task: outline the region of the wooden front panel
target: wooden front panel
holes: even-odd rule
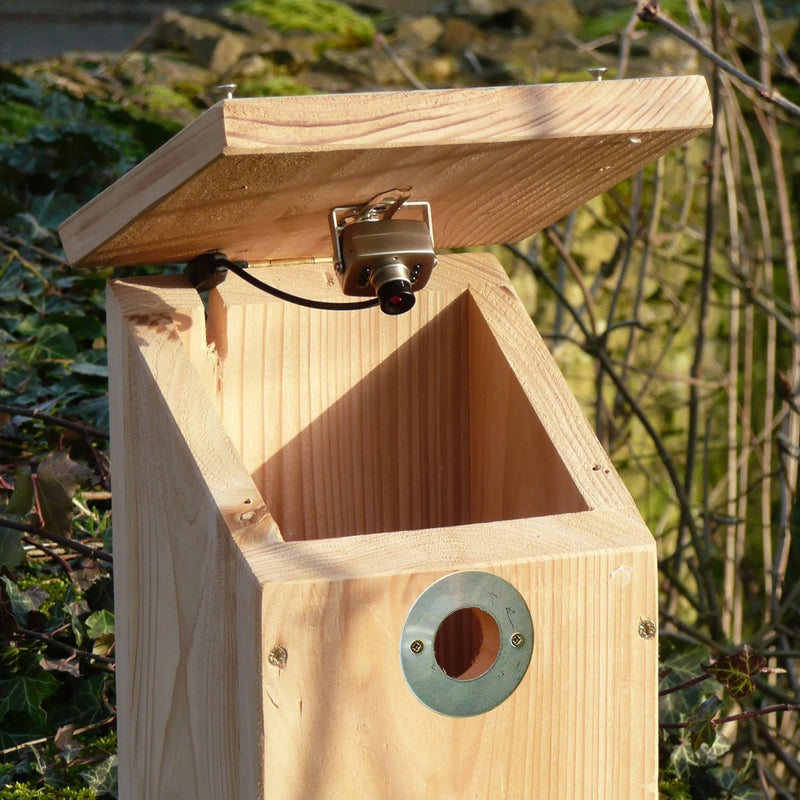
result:
[[[591,552],[591,513],[571,516],[573,554],[501,565],[471,564],[468,568],[485,568],[511,582],[527,601],[533,618],[535,643],[529,671],[515,692],[497,708],[475,717],[453,718],[440,715],[420,703],[404,682],[397,648],[405,615],[419,594],[446,571],[265,586],[262,618],[265,654],[278,644],[286,649],[287,661],[283,668],[264,662],[264,796],[270,800],[344,800],[355,797],[413,800],[423,797],[451,800],[643,800],[657,797],[657,642],[639,638],[639,620],[655,613],[655,553],[642,548]],[[529,551],[533,553],[549,536],[541,527],[530,530]],[[493,539],[501,523],[487,525],[480,535]]]

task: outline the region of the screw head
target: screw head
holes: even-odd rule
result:
[[[607,71],[607,67],[594,67],[587,70],[590,75],[592,76],[595,81],[602,81],[604,75]]]
[[[424,643],[418,639],[411,642],[410,647],[411,652],[415,654],[420,654],[424,648]]]
[[[224,95],[224,99],[228,100],[233,99],[235,91],[238,88],[236,83],[230,83],[228,84],[222,84],[215,87],[218,92]]]
[[[524,638],[522,634],[518,632],[511,634],[510,641],[511,646],[516,648],[521,646],[524,642]]]
[[[638,628],[638,633],[641,638],[646,639],[652,639],[656,634],[656,623],[651,619],[641,619]]]
[[[280,668],[282,668],[286,666],[288,659],[288,652],[284,646],[277,645],[273,647],[268,656],[268,660],[271,665]]]

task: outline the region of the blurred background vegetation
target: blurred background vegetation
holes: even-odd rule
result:
[[[130,40],[112,52],[86,49],[13,60],[0,67],[0,741],[0,798],[116,797],[112,516],[108,465],[104,288],[109,271],[76,272],[66,264],[56,232],[59,223],[219,98],[218,84],[237,83],[241,96],[588,80],[587,68],[607,67],[606,79],[700,73],[709,79],[717,114],[714,129],[525,242],[495,248],[658,541],[660,559],[662,684],[661,798],[795,798],[800,794],[798,658],[800,647],[800,514],[797,483],[800,448],[800,283],[796,247],[800,170],[800,3],[752,0],[675,0],[659,4],[621,0],[474,0],[341,3],[330,0],[238,0],[226,6],[209,4],[201,17],[129,3]],[[93,0],[37,17],[30,4],[0,4],[5,23],[80,25]]]

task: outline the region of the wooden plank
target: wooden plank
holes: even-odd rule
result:
[[[111,289],[108,306],[112,408],[112,467],[114,474],[115,607],[117,626],[117,682],[120,789],[123,800],[138,798],[194,797],[213,800],[224,797],[259,798],[262,770],[258,749],[244,744],[259,741],[259,674],[236,671],[234,664],[259,662],[259,589],[230,530],[236,515],[258,505],[254,487],[234,486],[236,477],[217,470],[224,466],[224,448],[212,446],[221,431],[210,408],[203,409],[196,373],[187,361],[179,335],[161,320],[154,324],[125,321]],[[213,452],[199,465],[179,435],[181,423],[170,412],[185,401],[184,391],[192,393],[192,420],[217,433],[203,437]],[[158,341],[155,372],[143,359],[140,344]],[[187,736],[190,730],[203,730],[203,736]]]
[[[703,77],[686,77],[435,91],[231,100],[217,105],[62,225],[60,234],[70,261],[79,266],[182,262],[208,250],[222,250],[231,258],[251,261],[331,256],[327,215],[332,207],[364,202],[379,192],[402,186],[412,186],[412,198],[432,203],[436,246],[446,248],[519,240],[549,224],[711,125],[710,101]]]
[[[397,652],[398,637],[408,608],[429,584],[446,573],[431,565],[416,573],[392,572],[381,577],[349,578],[351,558],[333,567],[324,557],[315,563],[320,572],[299,583],[265,584],[262,620],[265,652],[279,643],[289,655],[284,668],[264,665],[265,796],[273,800],[342,800],[360,795],[411,800],[418,797],[499,798],[506,800],[619,800],[653,800],[657,795],[657,639],[645,640],[638,635],[639,622],[657,612],[655,551],[605,550],[590,546],[590,528],[603,529],[593,511],[564,521],[556,517],[517,522],[520,529],[529,525],[524,547],[528,555],[508,553],[493,536],[500,523],[473,530],[472,542],[489,538],[495,546],[487,562],[473,559],[471,548],[452,562],[493,572],[510,581],[526,599],[533,617],[535,644],[529,672],[511,697],[491,712],[459,720],[435,714],[418,702],[404,683]],[[378,536],[404,565],[420,545],[420,535],[402,551],[388,536]],[[311,549],[334,542],[286,543],[283,562],[303,563],[295,548]],[[445,553],[442,543],[424,552]]]

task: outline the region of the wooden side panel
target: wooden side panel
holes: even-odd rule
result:
[[[524,489],[525,476],[530,475],[529,490],[547,495],[553,513],[584,508],[621,508],[637,516],[634,502],[615,470],[542,339],[510,285],[494,286],[475,282],[471,291],[470,313],[471,373],[477,377],[471,396],[471,408],[477,412],[472,430],[473,452],[481,458],[491,458],[495,446],[504,453],[504,463],[495,471],[473,470],[473,480],[477,480],[478,509],[483,503],[496,504],[499,495],[513,508]],[[538,427],[523,430],[518,440],[509,413],[519,414],[524,408],[550,443],[542,442]],[[493,381],[506,388],[509,406],[498,405],[491,388]],[[481,261],[483,270],[497,273],[501,268],[491,255],[470,256]],[[537,464],[538,456],[529,456],[528,446],[534,446],[556,457],[545,465]],[[488,369],[492,380],[480,380],[483,369]],[[500,479],[500,475],[511,479],[510,488]],[[509,427],[504,426],[508,415]]]
[[[466,559],[468,569],[487,569],[510,581],[526,599],[533,617],[535,642],[530,669],[517,690],[499,707],[479,716],[456,719],[440,715],[423,706],[405,685],[397,647],[405,616],[418,595],[433,581],[458,567],[458,557],[451,552],[452,569],[345,578],[334,566],[317,561],[317,580],[266,585],[263,610],[264,650],[281,645],[289,656],[283,667],[264,664],[265,796],[271,800],[344,800],[358,796],[413,800],[423,797],[507,800],[653,800],[657,795],[657,639],[644,640],[637,634],[641,618],[656,618],[655,547],[596,549],[608,520],[589,512],[572,516],[570,524],[542,518],[528,531],[527,558],[510,559],[496,542],[490,563]],[[286,544],[285,561],[294,561],[292,544]],[[546,555],[551,548],[562,550],[556,559]],[[492,526],[475,535],[492,537]]]
[[[520,381],[522,377],[531,379],[529,385],[537,388],[535,375],[519,376],[513,371],[475,299],[471,295],[469,309],[470,404],[470,522],[476,522],[556,514],[585,510],[587,506],[559,453],[523,391]],[[516,314],[520,337],[530,336],[532,326],[527,316]],[[550,402],[557,403],[561,398],[553,397]]]
[[[260,732],[260,589],[240,549],[248,538],[268,541],[271,528],[256,489],[236,463],[199,375],[190,362],[182,337],[191,335],[188,327],[182,333],[164,312],[148,316],[136,313],[136,290],[119,283],[109,290],[108,309],[114,489],[115,602],[117,626],[117,689],[119,720],[120,796],[123,800],[182,798],[261,800]],[[183,313],[173,308],[170,312],[191,327],[197,322],[191,307]],[[199,446],[187,444],[186,430]]]
[[[210,326],[219,356],[220,402],[222,420],[287,541],[461,524],[469,521],[468,391],[466,338],[467,312],[464,292],[422,292],[413,313],[388,318],[376,308],[359,312],[329,312],[301,308],[267,296],[242,293],[241,281],[230,275],[210,302]]]

